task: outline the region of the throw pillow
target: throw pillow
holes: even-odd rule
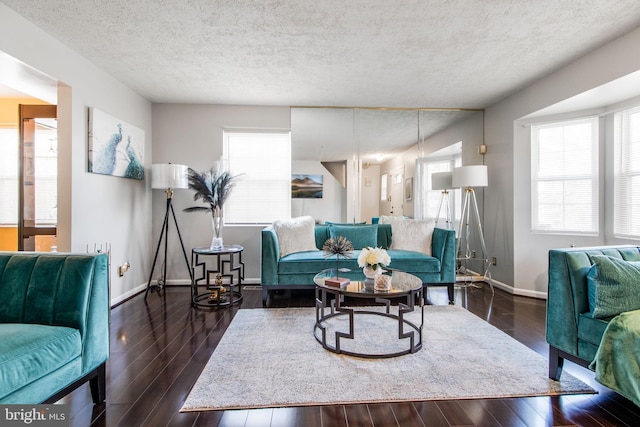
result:
[[[431,247],[433,231],[435,224],[434,220],[418,220],[406,219],[404,220],[391,222],[392,237],[390,249],[413,251],[423,253],[429,256],[432,255]]]
[[[342,236],[351,242],[354,249],[357,250],[362,249],[365,247],[376,247],[377,245],[378,225],[340,225],[330,224],[330,237],[333,238],[340,236]]]
[[[640,309],[640,262],[631,262],[603,255],[592,255],[591,259],[592,265],[587,275],[588,299],[591,312],[594,318],[602,318],[615,316],[623,312]]]
[[[313,217],[309,216],[304,216],[286,220],[278,220],[273,223],[273,227],[277,235],[280,252],[280,258],[291,253],[317,250],[315,239],[315,221]]]
[[[380,224],[391,224],[395,222],[402,221],[404,221],[406,218],[402,216],[380,216],[378,222]]]

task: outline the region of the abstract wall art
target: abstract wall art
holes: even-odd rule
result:
[[[323,198],[323,175],[294,174],[291,181],[291,198]]]
[[[95,108],[89,108],[89,130],[88,171],[93,173],[109,175],[140,180],[144,179],[144,153],[145,131]]]

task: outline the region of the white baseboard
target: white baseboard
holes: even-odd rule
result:
[[[110,303],[112,307],[146,290],[147,283],[143,283],[128,291],[123,294],[118,296],[111,299]],[[190,279],[173,279],[167,281],[167,286],[187,286],[191,284]],[[260,285],[261,283],[259,278],[251,278],[243,280],[243,285]],[[158,281],[153,280],[151,285],[155,285]]]
[[[492,278],[492,282],[494,287],[500,289],[513,295],[529,297],[547,300],[547,292],[525,290],[516,288]],[[467,270],[472,274],[466,275],[457,275],[455,279],[459,282],[476,282],[485,281],[484,276],[478,274],[471,270]]]

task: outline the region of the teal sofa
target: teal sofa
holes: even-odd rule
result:
[[[56,402],[77,387],[89,380],[93,401],[99,403],[105,400],[105,366],[109,353],[109,291],[107,254],[17,253],[0,253],[0,379],[0,404],[32,404]]]
[[[593,263],[592,256],[603,255],[627,261],[640,261],[640,246],[603,246],[601,247],[557,249],[549,250],[548,290],[546,324],[546,339],[549,345],[549,377],[558,381],[561,375],[564,361],[566,359],[588,368],[595,358],[603,336],[611,318],[595,318],[589,303],[588,288],[588,275]]]
[[[329,225],[315,225],[315,242],[317,250],[292,253],[280,258],[277,233],[272,225],[262,229],[261,256],[262,305],[266,307],[269,291],[285,289],[311,289],[315,287],[313,279],[316,274],[325,269],[336,268],[336,256],[326,257],[321,249],[330,235]],[[455,230],[434,228],[431,245],[432,257],[419,252],[394,249],[388,250],[391,260],[389,267],[410,273],[420,278],[426,286],[447,286],[449,301],[453,305],[456,262],[455,249]],[[348,278],[355,279],[362,277],[362,270],[357,264],[359,250],[354,250],[351,258],[339,260],[339,267],[351,269],[350,273],[340,273]],[[393,238],[391,224],[377,224],[377,246],[388,249]]]

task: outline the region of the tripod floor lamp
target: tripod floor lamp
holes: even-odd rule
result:
[[[441,198],[436,217],[436,225],[440,222],[441,213],[444,213],[445,227],[447,229],[454,229],[450,204],[450,195],[449,190],[453,188],[452,183],[452,172],[440,172],[431,174],[431,190],[441,190]]]
[[[490,271],[491,262],[488,258],[484,236],[474,187],[484,187],[488,186],[488,179],[487,166],[483,165],[473,165],[454,168],[452,182],[453,187],[463,189],[465,193],[462,209],[459,231],[459,237],[456,250],[458,258],[462,263],[458,272],[465,276],[465,283],[468,278],[467,262],[471,260],[476,260],[482,262],[482,276],[475,276],[475,278],[489,283],[492,293],[494,292]],[[476,257],[476,252],[471,250],[471,221],[475,222],[475,229],[482,251],[481,257]],[[475,281],[472,275],[471,282]]]
[[[166,283],[167,271],[167,256],[169,224],[169,216],[172,216],[180,243],[184,259],[191,278],[192,273],[186,251],[183,242],[172,203],[174,193],[174,189],[184,189],[188,188],[187,171],[188,167],[184,165],[170,164],[152,164],[152,189],[164,189],[166,196],[166,210],[160,235],[154,257],[145,294],[145,301],[150,290],[155,290],[160,291]],[[163,239],[164,239],[164,261],[162,271],[162,279],[152,284],[153,275]]]

